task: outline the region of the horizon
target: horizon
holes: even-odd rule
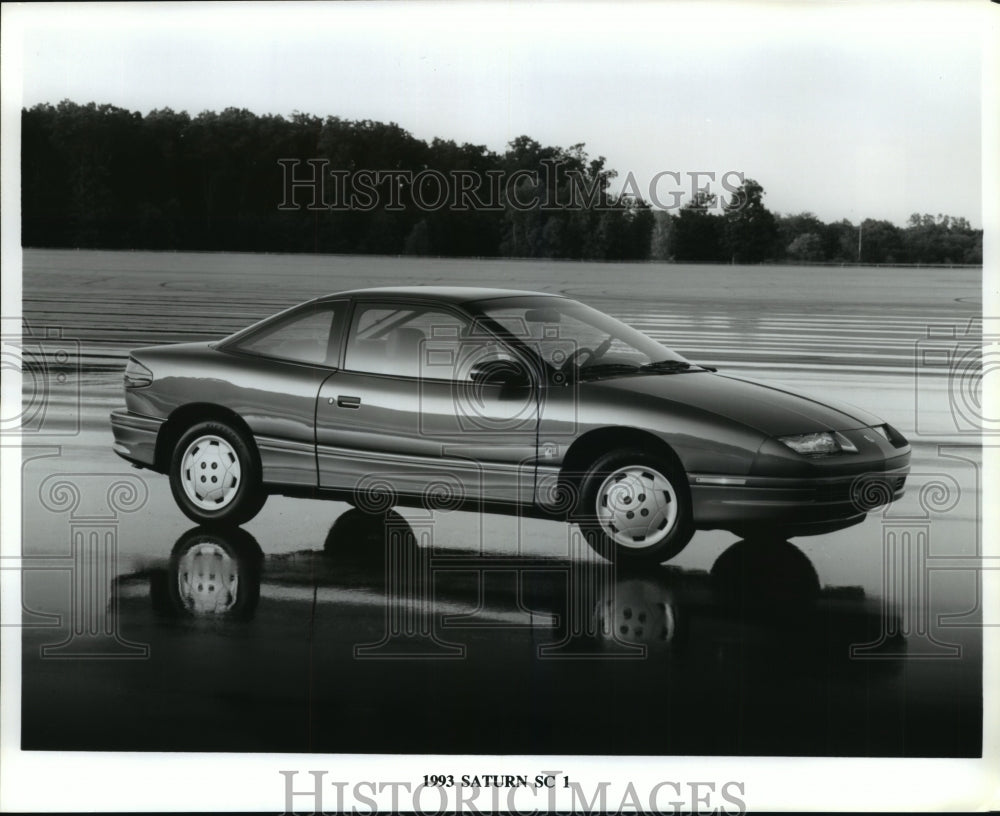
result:
[[[973,230],[983,231],[983,227],[974,225],[971,219],[963,214],[940,212],[936,213],[915,211],[905,219],[899,221],[863,216],[856,223],[845,216],[826,219],[820,217],[813,208],[795,212],[785,212],[768,207],[777,218],[814,215],[826,224],[830,224],[848,221],[853,226],[860,226],[867,221],[886,221],[901,229],[907,228],[909,219],[914,215],[926,216],[930,215],[939,220],[943,217],[948,217],[953,221],[961,219],[967,221]],[[277,117],[290,122],[293,117],[304,112],[297,111],[287,114],[255,111],[245,108],[236,108],[229,106],[220,110],[212,110],[206,109],[194,114],[185,109],[177,110],[168,107],[137,111],[126,108],[120,108],[131,113],[139,113],[143,118],[154,112],[170,111],[177,114],[185,114],[193,120],[205,113],[218,114],[228,109],[247,111],[258,118]],[[429,146],[435,138],[462,144],[444,134],[438,134],[428,139],[423,139],[413,134],[403,125],[394,121],[385,122],[376,120],[352,120],[329,113],[315,116],[324,121],[333,118],[346,122],[370,121],[375,124],[397,126],[414,138]],[[673,214],[684,208],[692,199],[691,192],[692,180],[687,178],[673,188],[683,193],[684,199],[679,206],[657,207],[647,196],[639,199],[655,211],[662,211]],[[621,194],[625,185],[623,179],[630,171],[621,172],[617,167],[607,166],[608,170],[616,172],[616,178],[610,183],[609,192],[613,195]],[[110,103],[91,100],[87,102],[80,102],[76,100],[63,99],[58,102],[39,102],[31,107],[48,105],[55,107],[65,102],[83,107],[93,104],[99,108],[107,104],[116,108],[121,107]],[[714,184],[716,190],[722,187],[718,178],[707,180],[702,180],[698,183]],[[670,188],[657,185],[656,188],[664,197],[672,195]],[[767,199],[767,185],[760,179],[753,179],[763,186]],[[487,146],[487,150],[502,156],[505,150],[496,151]],[[566,145],[542,145],[542,147],[554,147],[565,149]],[[636,179],[641,191],[642,179]],[[722,215],[721,209],[716,207],[719,211],[711,214]],[[26,112],[32,108],[23,107],[21,112]],[[587,153],[592,160],[597,156]],[[518,134],[532,138],[531,134]],[[682,178],[686,174],[677,170]],[[509,141],[505,149],[511,145]],[[585,151],[587,143],[583,143]]]
[[[4,23],[21,36],[20,82],[6,83],[20,109],[67,99],[111,105],[144,114],[164,107],[191,114],[230,107],[287,118],[296,113],[397,124],[421,142],[436,138],[479,145],[501,155],[512,138],[524,134],[546,146],[568,147],[583,142],[590,157],[604,156],[618,175],[615,190],[630,172],[643,184],[660,172],[741,172],[763,184],[767,209],[786,216],[809,211],[825,222],[883,220],[903,227],[913,213],[965,218],[975,230],[983,227],[981,188],[982,27],[978,3],[867,4],[627,3],[612,9],[602,4],[387,4],[243,5],[223,9],[210,5],[4,7]],[[677,32],[699,31],[702,37],[678,37]]]

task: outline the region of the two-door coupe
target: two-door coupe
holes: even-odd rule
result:
[[[787,536],[826,532],[858,523],[872,509],[902,496],[911,450],[903,435],[873,414],[727,375],[691,362],[620,321],[567,297],[533,292],[429,286],[356,290],[318,298],[287,310],[219,341],[149,347],[132,351],[125,373],[125,410],[111,413],[115,452],[137,466],[168,474],[174,497],[185,514],[201,524],[240,524],[257,515],[269,493],[345,500],[372,512],[409,504],[531,514],[575,521],[596,550],[610,559],[663,561],[679,553],[697,529],[725,529],[745,537],[764,533]]]

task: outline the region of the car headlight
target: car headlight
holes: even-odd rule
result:
[[[791,449],[800,454],[808,456],[825,455],[845,452],[850,453],[857,453],[858,449],[849,439],[837,432],[817,432],[813,433],[781,437],[777,439]]]
[[[126,388],[135,388],[147,386],[151,384],[153,380],[153,373],[146,367],[134,359],[130,357],[127,364],[124,374],[124,384]]]

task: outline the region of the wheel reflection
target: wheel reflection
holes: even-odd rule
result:
[[[258,542],[247,532],[239,528],[220,530],[197,527],[183,533],[173,547],[166,576],[168,611],[175,615],[194,618],[248,620],[254,617],[260,594],[263,554]]]
[[[374,625],[381,619],[414,629],[389,633],[397,640],[426,638],[454,643],[474,630],[494,630],[496,645],[517,640],[519,631],[530,631],[540,657],[708,658],[715,662],[794,658],[842,660],[851,644],[873,642],[890,623],[859,587],[823,588],[810,558],[786,540],[753,538],[737,541],[719,555],[708,572],[665,566],[622,566],[586,554],[577,559],[483,554],[470,547],[433,548],[404,516],[394,511],[371,513],[352,508],[333,521],[319,549],[265,557],[253,536],[241,529],[193,528],[175,542],[167,569],[151,571],[154,607],[187,619],[250,621],[257,613],[263,585],[277,615],[289,602],[308,604],[317,617],[332,621],[353,619]]]
[[[821,593],[819,579],[813,563],[801,550],[789,542],[781,539],[744,539],[733,544],[717,558],[710,571],[711,580],[719,603],[745,612],[783,610],[808,606],[816,601]]]

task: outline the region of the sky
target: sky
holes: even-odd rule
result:
[[[622,180],[632,172],[640,192],[669,204],[672,190],[690,190],[690,173],[741,172],[764,185],[766,206],[779,213],[813,212],[825,220],[883,218],[902,225],[912,212],[958,215],[981,227],[981,130],[983,15],[1000,12],[995,4],[949,0],[943,2],[722,2],[495,3],[173,4],[43,4],[4,8],[4,27],[15,21],[21,52],[6,63],[5,95],[20,88],[22,106],[61,101],[108,103],[142,112],[166,107],[191,113],[235,107],[287,116],[294,112],[396,122],[418,138],[465,141],[502,151],[509,140],[525,133],[545,145],[585,144],[591,156],[604,155]],[[20,82],[11,81],[10,65],[20,61]],[[702,175],[698,184],[725,193]]]

